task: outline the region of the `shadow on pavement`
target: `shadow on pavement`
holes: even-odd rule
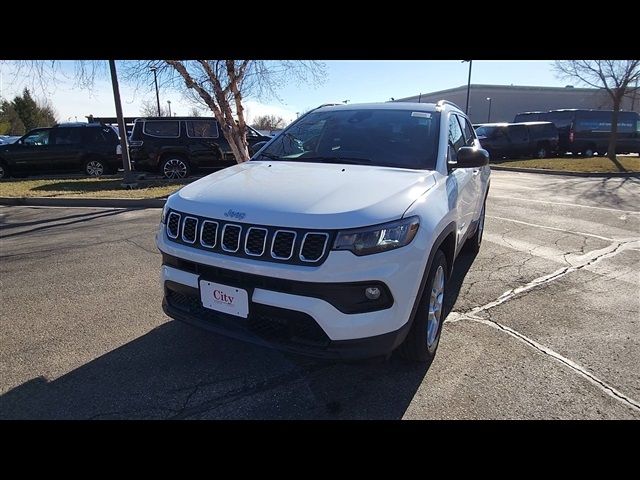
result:
[[[428,373],[425,365],[406,362],[394,355],[388,361],[376,360],[346,363],[324,361],[290,355],[221,337],[175,321],[169,321],[138,338],[83,365],[52,381],[39,377],[23,383],[0,397],[0,419],[171,419],[195,418],[214,419],[401,419]],[[473,255],[462,255],[457,262],[449,289],[449,305],[455,303],[462,282],[473,260]],[[433,388],[426,382],[422,389]]]
[[[477,256],[477,253],[471,252],[466,248],[461,251],[454,264],[454,269],[448,284],[445,299],[445,312],[449,313],[453,308],[457,300],[465,278]]]

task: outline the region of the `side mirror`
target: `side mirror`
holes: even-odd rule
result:
[[[485,149],[466,146],[460,148],[457,153],[457,162],[454,167],[461,168],[478,168],[489,164],[490,155]]]

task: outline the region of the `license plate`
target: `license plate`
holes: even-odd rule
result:
[[[200,280],[200,291],[202,304],[206,308],[241,317],[247,318],[249,310],[248,294],[246,290],[203,280]]]

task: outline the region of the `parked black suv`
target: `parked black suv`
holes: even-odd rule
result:
[[[546,158],[556,153],[558,146],[558,130],[552,122],[523,122],[521,123],[505,123],[483,124],[473,125],[483,148],[489,151],[492,159],[522,157]]]
[[[519,122],[536,120],[553,122],[559,131],[559,152],[581,153],[585,156],[591,156],[596,152],[602,156],[606,153],[611,133],[613,110],[593,110],[565,109],[542,112],[526,112],[517,114],[514,121]],[[622,111],[618,113],[616,153],[640,153],[640,116],[637,112],[629,111]]]
[[[98,176],[108,173],[115,173],[122,164],[118,135],[111,127],[99,124],[80,123],[58,124],[54,127],[33,129],[14,143],[0,146],[0,180],[10,175],[21,176],[44,173],[67,171],[81,171],[90,176]]]
[[[230,146],[221,131],[215,118],[199,117],[155,117],[136,119],[130,139],[130,157],[134,170],[161,173],[167,178],[184,178],[197,169],[220,169],[236,164]],[[250,154],[254,153],[252,148],[256,143],[271,140],[271,137],[262,135],[248,126],[247,137]]]

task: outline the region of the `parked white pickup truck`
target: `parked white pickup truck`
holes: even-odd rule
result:
[[[243,340],[320,357],[355,358],[388,355],[397,348],[409,359],[425,362],[433,361],[444,319],[444,296],[456,257],[465,243],[476,251],[481,244],[490,174],[487,152],[481,148],[467,116],[453,104],[441,100],[438,104],[398,103],[323,106],[304,115],[259,150],[250,161],[222,170],[189,184],[168,198],[156,240],[162,255],[163,308],[168,316]]]

